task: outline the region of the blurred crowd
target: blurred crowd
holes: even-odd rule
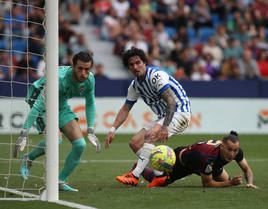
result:
[[[268,79],[268,0],[263,0],[60,0],[59,45],[59,64],[66,65],[71,63],[72,55],[78,51],[89,49],[85,40],[85,35],[97,35],[101,40],[112,42],[114,46],[114,56],[121,56],[123,52],[135,46],[144,50],[149,58],[149,65],[164,68],[177,79],[203,80],[208,81],[214,79],[220,80],[233,79]],[[36,79],[44,74],[44,62],[43,58],[44,48],[44,0],[29,1],[34,5],[30,7],[20,6],[28,0],[21,0],[11,1],[16,3],[11,6],[10,1],[0,1],[0,79]],[[80,34],[73,30],[71,26],[80,24],[82,14],[89,14],[88,24],[95,26],[94,34]],[[97,77],[105,77],[102,63],[96,63],[94,71]],[[9,53],[12,48],[14,53]]]
[[[90,23],[95,26],[95,32],[102,40],[114,42],[114,54],[121,56],[124,51],[134,46],[141,48],[148,54],[150,65],[164,68],[178,79],[204,80],[208,81],[214,79],[268,79],[268,0],[262,0],[153,0],[84,0],[83,2],[90,14]]]
[[[45,12],[44,8],[45,0],[6,0],[4,1],[0,0],[0,80],[10,80],[25,83],[31,83],[44,75],[45,65],[44,57],[45,47],[45,31],[44,26],[45,22]],[[85,41],[85,36],[72,29],[71,24],[77,24],[77,16],[70,15],[73,19],[66,19],[62,8],[65,8],[60,5],[59,15],[59,65],[70,65],[74,54],[81,51],[90,49]],[[73,4],[77,1],[68,0],[66,1],[58,1],[66,7],[66,12],[71,14],[70,10],[77,9]],[[74,14],[76,15],[79,13],[75,12]],[[78,9],[80,12],[80,5]]]

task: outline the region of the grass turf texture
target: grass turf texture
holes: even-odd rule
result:
[[[254,173],[254,184],[261,188],[257,190],[245,188],[245,180],[241,186],[224,188],[203,188],[201,185],[201,180],[199,176],[193,175],[177,181],[167,187],[155,188],[146,188],[147,182],[141,178],[137,187],[125,186],[115,180],[116,176],[128,172],[137,158],[127,145],[131,135],[123,135],[117,134],[113,142],[108,150],[104,150],[105,135],[98,135],[102,143],[102,153],[96,154],[94,148],[89,143],[83,155],[81,163],[68,179],[69,185],[80,190],[76,193],[60,192],[60,199],[81,204],[103,209],[114,208],[118,209],[133,208],[159,209],[178,208],[183,209],[200,208],[209,209],[220,208],[250,209],[254,208],[263,209],[268,209],[268,203],[268,139],[268,135],[240,135],[241,147],[250,166]],[[33,202],[0,201],[0,209],[11,208],[25,209],[36,208],[53,208],[58,209],[67,207],[45,202],[41,202],[37,201]],[[187,145],[203,139],[212,139],[221,137],[223,135],[194,135],[182,134],[171,137],[167,145],[174,148],[181,145]],[[8,162],[1,159],[10,155],[12,150],[9,146],[0,144],[0,174],[8,173]],[[63,143],[60,147],[60,168],[62,167],[65,159],[71,147],[70,143],[64,138]],[[34,177],[30,177],[30,179],[24,182],[27,189],[41,187],[44,181]],[[43,177],[44,172],[43,164],[38,163],[34,163],[30,175]],[[231,176],[233,176],[242,172],[236,163],[233,162],[224,167]],[[23,181],[19,176],[15,176],[8,179],[9,187],[14,188],[21,188]],[[11,172],[18,174],[20,165],[19,161],[12,161]],[[32,144],[37,144],[41,137],[33,134],[30,138]],[[4,175],[0,175],[0,186],[5,187],[7,180]],[[10,142],[10,136],[0,135],[0,142]],[[9,197],[17,197],[16,195],[6,194]],[[0,197],[3,197],[4,193],[0,191]],[[35,191],[26,190],[26,192],[31,192],[35,193]],[[17,136],[13,136],[13,143]],[[44,157],[38,159],[40,162]],[[20,158],[23,153],[19,153]]]

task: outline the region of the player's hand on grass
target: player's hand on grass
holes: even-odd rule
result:
[[[246,187],[249,188],[258,189],[259,187],[252,184],[246,184]]]
[[[231,185],[236,186],[242,184],[243,180],[242,174],[239,174],[235,176],[231,181]]]
[[[110,144],[114,138],[114,132],[111,131],[107,134],[105,144],[105,148],[108,149]]]
[[[25,130],[21,130],[20,135],[17,140],[14,147],[13,156],[14,157],[16,158],[18,154],[19,149],[21,151],[23,151],[26,145],[27,141],[27,131]]]
[[[94,146],[96,147],[96,151],[98,154],[101,150],[101,145],[99,141],[99,140],[94,133],[94,129],[92,127],[88,127],[88,134],[87,136],[89,140],[93,145]]]

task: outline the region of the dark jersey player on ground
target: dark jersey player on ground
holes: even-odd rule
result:
[[[147,187],[165,186],[172,183],[177,180],[187,176],[191,174],[196,174],[201,176],[202,183],[204,187],[219,187],[234,186],[242,184],[242,174],[237,175],[231,179],[227,173],[223,168],[227,164],[233,160],[235,160],[244,173],[247,182],[246,187],[251,188],[258,188],[253,183],[253,174],[245,158],[244,158],[242,149],[240,148],[240,144],[237,133],[231,130],[231,133],[222,139],[218,140],[211,140],[199,142],[192,145],[179,147],[174,150],[176,154],[176,162],[171,172],[163,176],[159,177],[155,176],[153,171],[150,169],[145,169],[142,174],[145,179],[151,183]]]

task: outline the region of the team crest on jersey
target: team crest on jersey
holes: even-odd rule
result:
[[[258,119],[258,128],[260,128],[263,126],[261,125],[265,125],[267,124],[268,126],[268,110],[260,110],[258,117],[259,121]]]
[[[80,90],[79,88],[81,94],[82,91],[83,92],[85,86],[80,86]]]

